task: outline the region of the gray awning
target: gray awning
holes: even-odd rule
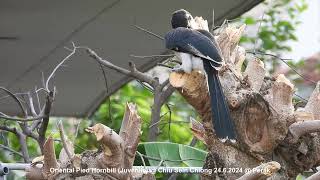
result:
[[[162,41],[136,29],[131,25],[136,24],[146,28],[160,35],[164,35],[170,28],[170,16],[173,11],[182,8],[186,9],[194,15],[201,16],[207,19],[211,18],[213,7],[215,11],[215,25],[220,24],[225,19],[235,18],[258,4],[262,0],[226,0],[222,1],[216,0],[190,1],[166,0],[141,0],[137,1],[131,0],[57,0],[53,1],[33,0],[24,1],[12,0],[2,0],[0,7],[0,85],[5,87],[16,93],[29,91],[42,86],[42,72],[46,78],[52,70],[69,52],[63,47],[70,45],[70,41],[74,41],[77,45],[85,45],[95,50],[98,54],[119,66],[128,67],[128,61],[133,59],[129,57],[130,54],[141,55],[159,54],[164,51],[164,46]],[[71,116],[82,117],[91,114],[107,95],[102,74],[97,64],[84,53],[78,53],[62,68],[58,71],[52,82],[57,88],[58,93],[53,108],[52,114],[56,116]],[[109,81],[109,93],[114,92],[130,79],[111,70],[107,70],[107,77]],[[8,98],[1,98],[4,94],[0,91],[0,111],[12,115],[20,112],[15,103]],[[154,66],[157,60],[153,59],[135,59],[135,63],[139,69],[145,71]]]

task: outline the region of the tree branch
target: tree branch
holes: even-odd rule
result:
[[[26,135],[25,135],[20,131],[15,128],[11,128],[6,126],[0,126],[0,130],[2,130],[13,133],[16,135],[19,141],[21,153],[23,158],[25,162],[29,162],[30,160],[27,147],[26,140]]]
[[[46,117],[44,116],[38,116],[23,118],[9,116],[5,115],[4,117],[4,115],[0,115],[0,119],[5,119],[11,121],[25,122],[29,121],[33,121],[38,120]]]
[[[42,153],[44,153],[44,149],[43,148],[45,140],[45,135],[49,121],[51,108],[54,98],[54,91],[50,91],[48,95],[47,93],[46,101],[44,109],[44,112],[45,118],[43,118],[41,125],[39,129],[39,138],[38,140]]]
[[[274,161],[273,161],[266,163],[262,164],[259,166],[255,168],[254,168],[250,171],[245,174],[236,180],[249,180],[266,179],[276,173],[281,167],[279,163]]]
[[[7,126],[4,126],[0,125],[0,130],[2,130],[16,134],[17,134],[17,129],[15,128],[11,128]]]
[[[28,149],[26,141],[27,141],[27,136],[21,132],[18,131],[17,133],[17,137],[18,137],[21,148],[21,151],[25,162],[30,162],[30,158],[29,156]]]
[[[69,159],[72,160],[73,156],[74,155],[70,153],[72,152],[69,150],[66,140],[67,142],[64,131],[62,124],[62,122],[59,122],[58,124],[58,128],[60,133],[60,137],[63,145],[63,147]]]
[[[310,97],[306,106],[305,107],[305,111],[306,111],[313,114],[315,119],[320,119],[320,81],[319,81],[316,86]]]
[[[77,49],[77,48],[73,42],[72,41],[73,49],[72,48],[71,53],[68,55],[56,66],[47,79],[45,84],[45,88],[47,92],[50,92],[49,87],[49,83],[51,79],[59,68],[60,67],[62,66],[64,62],[68,60],[68,59],[74,55]]]
[[[253,59],[249,60],[247,67],[244,73],[244,77],[247,77],[248,82],[250,86],[255,92],[259,92],[261,87],[263,83],[266,72],[266,69],[264,68],[264,64],[261,60],[257,59]]]
[[[88,52],[89,56],[93,58],[103,65],[118,72],[122,74],[131,76],[149,84],[154,88],[154,87],[158,85],[158,81],[153,78],[152,77],[137,70],[134,64],[135,63],[129,62],[129,66],[131,70],[131,71],[128,70],[115,65],[108,61],[103,59],[99,56],[93,50],[89,48],[86,48],[87,52]]]
[[[0,148],[4,148],[3,149],[11,152],[23,158],[23,155],[20,153],[12,149],[7,146],[0,144]]]
[[[10,91],[3,87],[0,87],[0,89],[4,91],[5,92],[16,101],[22,112],[24,116],[25,117],[29,116],[27,114],[27,112],[24,107],[22,103],[16,95]]]
[[[88,127],[86,130],[87,132],[95,134],[97,141],[101,142],[103,146],[103,157],[101,160],[106,167],[118,167],[121,163],[122,154],[123,150],[123,143],[124,143],[121,137],[115,132],[110,128],[102,124],[98,123],[92,127]]]
[[[302,121],[296,122],[290,125],[289,127],[289,131],[290,135],[289,138],[289,142],[294,143],[296,143],[299,139],[302,136],[308,133],[319,132],[320,132],[320,120],[309,120],[307,121]]]
[[[315,173],[304,180],[319,180],[320,178],[320,171],[316,172],[318,173]]]

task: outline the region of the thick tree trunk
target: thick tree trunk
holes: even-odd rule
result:
[[[274,79],[265,77],[266,72],[263,62],[256,58],[246,56],[244,48],[237,45],[245,26],[238,28],[229,26],[221,30],[220,36],[216,37],[226,64],[219,73],[220,80],[236,127],[238,140],[234,144],[230,142],[223,143],[217,139],[213,130],[210,102],[205,75],[200,72],[193,71],[191,74],[173,72],[170,76],[170,82],[198,112],[202,119],[202,124],[195,122],[192,123],[192,130],[195,136],[207,145],[209,152],[204,167],[213,169],[213,174],[203,174],[202,179],[235,179],[241,177],[241,179],[265,179],[270,176],[273,179],[286,179],[295,177],[299,173],[320,165],[320,137],[316,132],[320,130],[320,121],[319,113],[320,101],[319,84],[311,96],[305,108],[302,108],[295,111],[292,102],[292,98],[294,91],[294,85],[282,75],[280,75]],[[250,168],[258,167],[262,163],[268,163],[266,166],[270,173],[264,174],[255,174],[248,172],[245,176],[246,170]],[[240,71],[245,58],[249,60],[244,72]]]

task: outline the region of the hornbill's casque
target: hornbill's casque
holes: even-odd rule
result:
[[[219,139],[226,140],[226,139],[235,140],[236,136],[235,130],[232,118],[231,118],[228,105],[225,99],[218,75],[218,71],[222,64],[222,58],[218,49],[218,46],[213,36],[210,32],[205,30],[195,29],[194,19],[188,11],[181,9],[182,10],[175,11],[172,16],[171,23],[173,29],[166,34],[165,39],[166,48],[173,50],[182,63],[180,67],[174,69],[177,71],[182,71],[189,73],[193,70],[204,70],[206,75],[211,102],[212,117],[215,133]]]

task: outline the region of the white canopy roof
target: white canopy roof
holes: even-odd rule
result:
[[[160,54],[165,51],[162,41],[134,28],[132,25],[136,24],[163,36],[170,28],[170,17],[173,11],[183,8],[195,15],[211,19],[213,7],[215,11],[215,25],[221,24],[224,19],[232,19],[242,14],[260,2],[262,0],[210,0],[196,1],[186,0],[182,1],[176,0],[91,0],[57,0],[53,1],[35,0],[22,1],[16,0],[2,0],[0,8],[0,85],[7,88],[16,93],[29,91],[42,86],[42,72],[46,78],[56,65],[69,53],[63,46],[70,46],[72,40],[78,45],[88,46],[104,58],[121,67],[128,67],[128,61],[133,60],[138,68],[143,71],[147,70],[154,66],[159,59],[133,59],[129,54],[142,55]],[[55,116],[71,116],[82,117],[90,115],[107,96],[129,81],[128,77],[122,75],[111,70],[106,70],[110,88],[107,94],[103,78],[97,63],[84,53],[77,53],[71,60],[66,63],[67,67],[62,67],[51,82],[57,87],[57,94],[51,114]],[[10,98],[1,98],[5,94],[0,92],[0,111],[14,116],[21,111]]]

